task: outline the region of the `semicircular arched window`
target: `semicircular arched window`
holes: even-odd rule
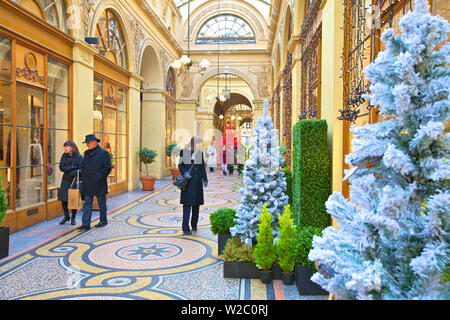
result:
[[[126,45],[120,25],[118,20],[115,14],[111,10],[107,9],[102,12],[97,23],[96,30],[96,35],[99,39],[98,49],[100,54],[104,56],[109,60],[113,62],[126,69],[127,69],[127,62]]]
[[[197,35],[196,44],[214,43],[256,43],[254,31],[247,22],[238,16],[227,14],[222,14],[214,17],[208,20],[200,29]]]

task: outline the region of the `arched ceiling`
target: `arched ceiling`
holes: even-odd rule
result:
[[[227,3],[233,2],[243,4],[249,7],[256,9],[259,13],[261,15],[265,18],[267,23],[269,19],[271,4],[271,0],[231,0],[233,1],[227,0],[220,0],[221,6]],[[188,0],[175,0],[176,5],[183,16],[183,20],[187,20],[187,10]],[[197,8],[205,4],[216,4],[219,2],[216,0],[191,0],[191,13]]]

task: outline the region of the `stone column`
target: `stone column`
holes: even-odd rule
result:
[[[155,150],[158,154],[154,163],[148,166],[150,176],[156,176],[157,179],[161,179],[169,174],[168,170],[164,168],[165,158],[165,123],[166,119],[165,100],[165,89],[144,89],[143,91],[141,134],[141,146]],[[145,165],[141,165],[141,175],[146,175],[146,170]]]
[[[263,116],[263,100],[253,100],[252,105],[253,103],[253,111],[252,126],[254,127],[257,121],[260,116]]]
[[[137,190],[140,186],[140,182],[139,178],[140,174],[140,165],[136,154],[141,142],[141,114],[140,91],[140,84],[142,80],[142,77],[136,74],[132,74],[129,80],[128,101],[128,191]]]
[[[197,122],[196,111],[199,104],[197,100],[181,100],[177,102],[176,117],[176,143],[182,148],[190,141],[191,137],[197,134]]]
[[[343,29],[342,31],[344,9],[343,4],[339,1],[327,1],[323,4],[322,13],[322,69],[321,83],[322,87],[321,96],[321,118],[327,120],[328,128],[328,139],[332,155],[331,159],[332,191],[337,191],[342,192],[343,167],[343,131],[343,121],[337,120],[338,110],[342,108],[343,100],[343,81],[340,77],[341,73],[342,59]],[[333,225],[336,223],[333,218]]]
[[[93,134],[93,103],[94,99],[93,94],[94,70],[94,56],[98,51],[90,46],[82,40],[76,39],[73,46],[73,116],[73,135],[72,140],[79,146],[80,152],[82,152],[87,149],[82,142],[87,134]]]

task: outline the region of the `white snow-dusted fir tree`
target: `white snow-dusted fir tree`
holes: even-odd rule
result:
[[[267,114],[268,109],[267,101],[265,100],[263,116],[259,117],[255,126],[253,133],[252,141],[253,149],[248,160],[246,161],[243,173],[243,182],[244,186],[240,190],[242,197],[241,203],[237,208],[237,214],[235,219],[236,225],[230,229],[232,235],[240,237],[243,242],[249,239],[255,239],[258,232],[258,224],[262,206],[267,203],[267,209],[272,215],[272,226],[275,231],[275,237],[278,229],[278,221],[277,214],[281,214],[288,203],[288,196],[284,194],[287,185],[284,177],[284,173],[280,169],[281,162],[284,161],[280,153],[279,148],[277,131],[273,129],[273,123],[271,118]]]
[[[450,175],[450,136],[444,127],[450,118],[450,72],[448,67],[450,62],[450,46],[446,35],[450,30],[449,24],[444,18],[430,15],[427,1],[415,0],[415,10],[402,17],[399,23],[401,35],[395,36],[392,29],[385,30],[382,39],[386,44],[386,50],[380,52],[374,62],[364,70],[371,83],[369,99],[371,105],[379,107],[383,121],[373,124],[351,128],[355,135],[352,152],[345,160],[356,169],[351,178],[351,202],[337,192],[331,195],[326,203],[327,211],[336,219],[339,229],[330,226],[324,230],[322,237],[314,237],[313,248],[309,254],[309,259],[327,266],[335,271],[334,276],[327,279],[317,272],[311,279],[341,299],[450,299],[449,269]]]

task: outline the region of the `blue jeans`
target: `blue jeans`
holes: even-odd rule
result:
[[[189,218],[191,218],[191,225],[193,229],[197,229],[197,225],[199,218],[199,205],[195,206],[183,205],[183,211],[182,230],[185,232],[190,232],[189,223]],[[191,209],[192,207],[192,216],[190,215]]]
[[[83,214],[82,219],[82,226],[90,226],[90,224],[92,213],[92,208],[93,196],[85,195],[84,198]],[[107,222],[107,216],[106,211],[107,213],[106,204],[106,195],[96,195],[97,198],[100,211],[100,222]]]

